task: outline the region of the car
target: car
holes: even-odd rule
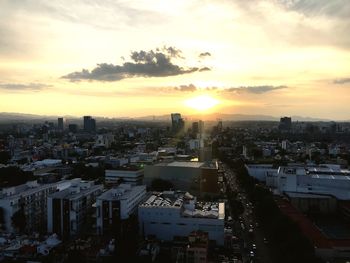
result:
[[[256,244],[253,243],[252,245],[252,249],[255,250],[256,250]]]
[[[265,238],[263,238],[263,240],[264,244],[268,244],[268,240]]]
[[[255,255],[254,250],[253,252],[252,249],[249,253],[249,255],[252,259]]]

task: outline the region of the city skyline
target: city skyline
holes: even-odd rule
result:
[[[0,112],[16,112],[49,115],[68,115],[83,116],[87,112],[94,116],[118,117],[125,116],[135,117],[180,112],[185,115],[200,113],[204,114],[217,112],[235,114],[290,116],[296,115],[341,120],[348,120],[350,92],[350,40],[349,23],[350,3],[344,0],[330,1],[295,0],[245,1],[172,1],[66,1],[3,1],[1,5],[0,31],[3,37],[0,41]]]

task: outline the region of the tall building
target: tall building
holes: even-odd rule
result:
[[[172,125],[172,129],[173,133],[178,133],[182,131],[183,131],[184,127],[184,122],[183,118],[182,118],[180,113],[172,113],[171,116]]]
[[[195,134],[199,133],[199,123],[197,122],[193,122],[192,125],[192,132]]]
[[[111,189],[105,192],[98,197],[96,201],[96,220],[97,234],[105,234],[109,233],[116,234],[120,233],[122,230],[122,225],[123,221],[129,218],[136,211],[138,206],[144,199],[146,195],[146,186],[132,186],[128,184],[122,184],[115,188]]]
[[[154,194],[147,199],[146,201],[139,205],[138,211],[139,223],[139,230],[145,237],[150,236],[154,236],[158,239],[166,241],[172,241],[176,237],[186,237],[193,231],[200,230],[208,233],[209,239],[215,241],[217,245],[224,245],[224,230],[225,208],[225,204],[212,202],[208,203],[204,202],[197,202],[197,198],[188,193],[169,191],[165,191],[162,193]]]
[[[58,119],[58,130],[63,131],[64,129],[65,123],[65,119],[61,117],[59,118]]]
[[[204,133],[204,122],[201,120],[200,119],[198,123],[199,125],[199,133],[202,134]]]
[[[83,119],[84,131],[87,132],[95,132],[96,130],[96,123],[95,119],[94,119],[90,116],[84,116]]]
[[[291,130],[292,126],[292,121],[291,117],[282,117],[281,119],[280,117],[279,129],[282,130],[286,131]]]
[[[94,181],[87,181],[75,180],[73,184],[68,188],[59,192],[50,195],[47,200],[47,220],[48,232],[58,234],[61,238],[66,239],[74,235],[79,234],[87,219],[94,212],[93,205],[96,201],[96,197],[102,193],[103,189],[103,185],[94,185]]]

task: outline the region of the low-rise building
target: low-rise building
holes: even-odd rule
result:
[[[30,181],[25,184],[2,189],[0,196],[0,207],[3,211],[5,231],[10,233],[15,231],[15,230],[12,224],[12,216],[21,209],[25,217],[26,226],[25,231],[30,232],[36,231],[39,232],[46,231],[47,209],[47,197],[51,194],[57,191],[59,183],[61,182],[49,184],[38,184],[37,181]]]
[[[85,181],[77,180],[68,188],[56,193],[51,194],[48,198],[47,211],[48,209],[47,220],[48,232],[58,234],[64,239],[74,235],[79,234],[86,220],[94,211],[92,205],[96,202],[96,197],[102,193],[103,189],[103,185],[94,185],[94,181]]]
[[[97,234],[105,234],[110,233],[117,234],[120,230],[122,221],[127,219],[136,211],[138,206],[144,199],[146,195],[146,186],[143,185],[139,186],[132,186],[128,184],[122,184],[115,188],[111,189],[105,192],[98,197],[96,201],[96,222]]]
[[[125,166],[123,167],[118,168],[120,169],[106,170],[105,173],[105,183],[114,185],[120,182],[133,185],[141,185],[143,181],[144,173],[144,169],[138,166]]]
[[[218,245],[224,245],[224,226],[225,210],[224,203],[206,202],[197,202],[196,198],[188,193],[169,191],[163,191],[165,192],[152,194],[146,201],[139,205],[138,212],[140,232],[145,236],[154,236],[160,240],[170,241],[174,239],[174,237],[186,237],[193,231],[199,230],[207,232],[210,240],[216,241]]]
[[[282,166],[278,169],[277,176],[277,190],[281,193],[293,193],[316,194],[320,194],[333,196],[339,200],[350,200],[350,171],[348,170],[341,169],[339,165],[330,165],[324,164],[317,166]]]
[[[179,189],[192,192],[199,195],[210,194],[219,194],[218,177],[218,166],[216,162],[207,162],[209,163],[198,162],[172,161],[174,162],[164,162],[153,165],[147,165],[145,168],[145,176],[144,181],[146,185],[150,186],[154,179],[161,179],[171,181],[175,189]]]

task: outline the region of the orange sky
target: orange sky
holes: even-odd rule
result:
[[[130,1],[70,0],[65,1],[51,0],[21,1],[5,0],[0,2],[0,112],[14,112],[62,115],[87,115],[115,117],[167,114],[171,112],[194,113],[204,107],[192,104],[208,104],[208,100],[203,102],[193,99],[199,96],[209,97],[216,101],[215,106],[204,112],[239,113],[243,114],[296,115],[328,118],[338,120],[350,119],[350,15],[350,2],[346,0],[214,0],[182,0],[172,1],[160,0]]]

